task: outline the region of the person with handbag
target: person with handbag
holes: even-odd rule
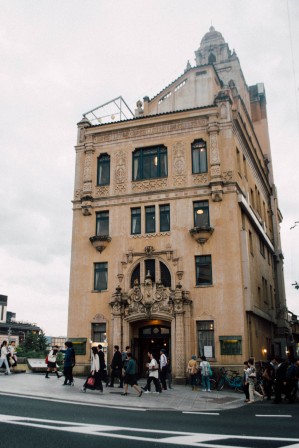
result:
[[[207,361],[205,356],[203,355],[201,358],[200,366],[202,378],[202,384],[203,388],[202,391],[206,391],[211,392],[210,385],[210,378],[212,371],[209,362]]]
[[[47,357],[47,369],[45,377],[47,379],[49,379],[49,373],[52,372],[56,374],[57,378],[59,378],[63,375],[59,375],[57,367],[57,356],[59,349],[57,345],[53,346]]]
[[[103,393],[103,387],[100,375],[100,362],[98,352],[98,348],[96,347],[92,347],[91,362],[91,369],[90,373],[85,382],[82,389],[82,392],[86,392],[86,389],[94,390],[98,390]]]

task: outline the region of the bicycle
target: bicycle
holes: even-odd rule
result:
[[[238,371],[229,370],[225,370],[225,368],[221,368],[220,371],[220,375],[221,375],[217,383],[217,390],[219,391],[223,390],[225,384],[227,384],[231,389],[232,387],[235,391],[242,392],[243,392],[243,378],[240,376]]]

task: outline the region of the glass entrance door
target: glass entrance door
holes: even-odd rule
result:
[[[155,359],[159,362],[160,352],[162,348],[166,350],[166,355],[169,356],[171,349],[171,333],[170,326],[158,325],[149,325],[139,329],[138,348],[138,363],[140,375],[145,378],[146,374],[146,363],[149,361],[148,354],[149,351],[153,352]]]

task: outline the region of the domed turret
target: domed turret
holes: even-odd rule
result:
[[[225,44],[225,41],[221,33],[215,30],[215,29],[212,25],[209,30],[203,37],[201,41],[201,47],[205,47],[207,45],[214,45]]]

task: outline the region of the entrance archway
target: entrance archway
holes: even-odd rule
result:
[[[159,360],[160,352],[162,348],[166,350],[166,354],[170,356],[171,350],[171,328],[170,323],[155,323],[147,322],[145,325],[138,328],[138,337],[134,337],[134,344],[135,354],[137,358],[138,366],[139,373],[141,377],[146,377],[146,364],[148,361],[148,353],[149,351],[153,352],[154,356],[157,361]]]

